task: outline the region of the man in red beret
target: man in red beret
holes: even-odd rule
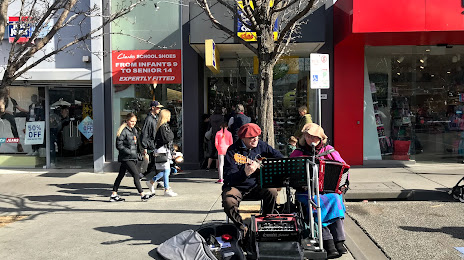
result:
[[[263,215],[272,213],[274,208],[277,194],[277,189],[273,188],[269,188],[263,189],[258,185],[259,173],[258,169],[260,165],[256,160],[263,158],[283,158],[282,154],[263,141],[259,140],[259,135],[261,134],[261,130],[259,126],[253,123],[249,123],[242,126],[237,132],[239,139],[228,148],[225,158],[224,167],[224,183],[222,189],[222,197],[224,210],[227,215],[234,223],[245,235],[249,227],[244,225],[238,209],[241,201],[245,198],[249,199],[263,200],[262,211]],[[236,154],[249,158],[246,163],[236,162],[234,158]]]

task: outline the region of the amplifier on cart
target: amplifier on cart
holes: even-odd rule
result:
[[[253,231],[255,232],[256,242],[269,241],[299,241],[300,231],[297,224],[297,220],[294,214],[271,214],[264,216],[253,216],[252,219]]]

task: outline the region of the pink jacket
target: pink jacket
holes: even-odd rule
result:
[[[326,160],[332,160],[341,162],[346,163],[342,158],[338,152],[339,151],[335,151],[327,155],[320,157],[321,159]],[[289,156],[292,157],[297,157],[304,156],[302,151],[297,149]],[[322,148],[318,153],[319,154],[331,149],[333,148],[335,148],[330,145],[327,145],[323,147]]]
[[[218,155],[225,155],[229,146],[233,143],[232,134],[226,129],[224,129],[224,132],[221,128],[216,134],[215,139],[215,146],[218,152]],[[224,134],[224,139],[223,136],[223,132]]]

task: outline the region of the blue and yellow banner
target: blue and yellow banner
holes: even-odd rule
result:
[[[238,11],[237,9],[238,16],[242,18],[237,18],[237,36],[241,38],[246,41],[257,41],[257,34],[249,28],[249,20],[244,13],[243,9],[244,9],[242,1],[238,1]],[[278,19],[276,19],[274,26],[274,30],[273,35],[274,41],[276,41],[278,37]],[[254,2],[250,1],[250,5],[253,10],[254,8],[253,3]],[[270,5],[272,8],[274,1],[270,1]]]

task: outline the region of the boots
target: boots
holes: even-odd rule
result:
[[[344,245],[344,241],[338,241],[336,242],[335,243],[335,247],[340,254],[340,255],[348,253],[348,252]]]
[[[328,240],[323,240],[323,246],[327,253],[327,258],[330,259],[336,258],[340,256],[340,255],[335,246],[334,240],[332,239]]]

